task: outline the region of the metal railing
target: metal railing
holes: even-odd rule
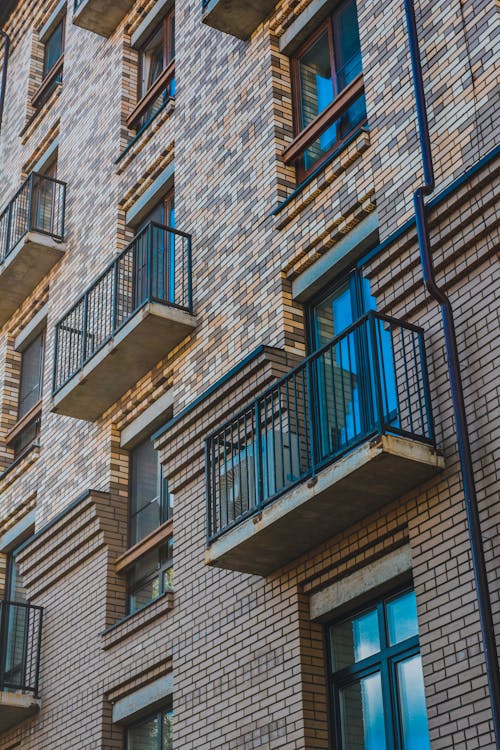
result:
[[[389,433],[435,444],[422,328],[371,311],[274,384],[238,414],[211,434],[206,441],[207,520],[209,543],[246,518],[254,515],[285,491],[309,478],[350,449],[377,434]]]
[[[56,326],[55,339],[55,361],[52,393],[56,393],[148,302],[157,302],[192,312],[191,247],[191,236],[175,229],[152,222],[145,227],[97,279]]]
[[[43,611],[41,607],[20,603],[1,600],[0,605],[0,691],[8,690],[30,692],[38,698],[41,643]]]
[[[0,264],[4,262],[22,238],[30,231],[35,231],[49,235],[55,239],[62,241],[64,237],[66,184],[58,180],[32,172],[0,215]]]

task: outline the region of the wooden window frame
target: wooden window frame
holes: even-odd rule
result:
[[[298,181],[301,182],[324,163],[332,153],[342,146],[351,135],[354,129],[335,142],[330,149],[321,156],[309,169],[305,169],[302,163],[298,161],[307,149],[325,130],[342,116],[347,110],[364,92],[364,77],[362,71],[343,89],[338,92],[337,79],[337,70],[335,62],[335,40],[338,33],[334,24],[334,12],[322,22],[293,55],[291,59],[292,105],[295,136],[293,140],[282,153],[282,157],[285,164],[296,163]],[[327,31],[334,98],[332,102],[310,123],[306,127],[302,127],[302,103],[300,73],[300,60],[315,43]],[[355,128],[356,130],[367,123],[366,116]],[[339,5],[335,12],[339,10],[346,2]]]
[[[128,128],[133,129],[147,126],[147,122],[141,125],[138,122],[147,110],[175,78],[175,57],[170,58],[173,47],[175,50],[175,41],[170,32],[170,26],[172,18],[175,18],[175,7],[172,7],[158,26],[155,27],[144,43],[139,51],[137,94],[138,101],[135,107],[129,115],[126,122]],[[157,32],[161,25],[163,33],[163,71],[154,83],[143,94],[142,87],[142,78],[144,62],[144,49]],[[174,35],[175,33],[175,23],[174,25]]]
[[[42,349],[40,367],[39,390],[39,397],[37,401],[16,423],[6,436],[5,440],[7,447],[11,448],[13,443],[19,436],[24,431],[37,421],[38,424],[37,433],[34,439],[22,449],[19,455],[15,456],[14,460],[17,460],[34,445],[37,443],[41,427],[42,401],[42,397],[44,377],[44,362],[46,347],[46,327],[40,333],[42,340]],[[21,390],[21,383],[23,363],[21,359],[21,370],[19,379],[18,400],[18,414],[19,414]],[[20,356],[24,356],[24,349]],[[25,347],[27,348],[33,341]]]
[[[62,80],[62,74],[64,62],[65,44],[66,20],[65,14],[54,28],[51,37],[59,26],[62,25],[62,33],[61,54],[50,70],[44,76],[41,83],[32,98],[32,106],[37,109],[44,105],[58,82],[57,80],[60,75]],[[45,67],[46,41],[44,47],[44,65]]]

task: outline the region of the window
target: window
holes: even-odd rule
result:
[[[419,651],[417,614],[415,593],[410,590],[387,598],[328,628],[329,674],[332,713],[332,733],[336,750],[430,750],[421,659]]]
[[[174,233],[166,231],[160,227],[167,226],[175,230],[175,208],[173,191],[170,192],[152,209],[139,225],[137,235],[141,234],[151,222],[160,226],[153,227],[151,235],[153,262],[150,270],[148,263],[149,251],[147,242],[137,242],[135,270],[135,283],[134,287],[136,296],[135,305],[137,306],[148,297],[149,290],[148,279],[150,271],[152,275],[151,289],[153,298],[159,301],[175,303],[176,237]]]
[[[42,106],[47,100],[54,90],[57,84],[62,82],[62,77],[64,53],[65,15],[57,24],[45,41],[44,46],[44,54],[42,74],[42,82],[33,99],[33,106],[38,108]]]
[[[358,24],[355,0],[347,0],[324,22],[299,50],[292,60],[292,77],[296,139],[284,154],[285,162],[295,162],[300,180],[304,178],[317,166],[362,123],[366,120],[366,114]]]
[[[139,51],[139,67],[138,104],[130,116],[127,123],[129,127],[139,129],[147,125],[163,106],[168,99],[175,96],[175,14],[173,8],[157,27]]]
[[[155,714],[127,727],[125,731],[125,750],[173,750],[173,711],[171,707],[162,710]]]
[[[26,348],[22,354],[21,372],[18,407],[18,423],[8,437],[9,446],[14,450],[14,459],[18,458],[23,452],[37,440],[40,432],[41,400],[42,392],[44,345],[44,332],[41,332]]]
[[[172,498],[168,491],[168,486],[159,461],[159,455],[149,438],[137,446],[131,451],[130,464],[130,544],[135,545],[168,520],[172,514]]]
[[[166,544],[140,557],[131,567],[128,574],[128,606],[129,614],[136,612],[166,592],[173,590],[173,540],[171,537]]]

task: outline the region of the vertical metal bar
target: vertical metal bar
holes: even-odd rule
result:
[[[378,424],[381,431],[383,431],[385,426],[385,422],[383,413],[383,409],[380,378],[380,372],[376,334],[376,318],[373,312],[369,312],[368,320],[371,342],[371,347],[373,352],[375,377],[376,407],[378,414]]]
[[[27,669],[28,657],[29,635],[29,626],[30,622],[31,608],[27,607],[23,608],[25,617],[24,618],[23,647],[22,645],[22,675],[23,687],[28,689],[33,686],[27,685],[28,679]]]
[[[147,285],[148,293],[147,291],[148,296],[147,301],[151,302],[153,295],[153,270],[154,266],[153,249],[153,224],[149,223],[147,231],[147,270],[148,280]],[[146,300],[141,301],[145,302]]]
[[[54,344],[53,363],[52,384],[52,388],[53,394],[57,387],[58,363],[59,339],[59,324],[56,324],[55,329]]]
[[[39,678],[41,655],[42,627],[43,625],[43,610],[38,608],[39,618],[38,629],[37,650],[34,687],[35,689],[35,697],[38,697],[39,693]]]
[[[82,328],[81,354],[81,360],[80,367],[85,363],[86,351],[87,325],[88,292],[85,292],[83,300]]]
[[[206,506],[207,542],[208,543],[214,532],[212,519],[213,515],[212,510],[212,505],[214,498],[211,489],[211,482],[213,470],[210,458],[210,441],[205,439],[205,476]]]
[[[255,463],[256,469],[256,507],[261,508],[263,501],[263,483],[262,460],[262,446],[261,425],[260,402],[257,398],[255,402],[255,449],[256,459]]]
[[[32,212],[33,196],[34,192],[33,189],[34,173],[31,173],[28,179],[28,208],[27,227],[27,231],[30,231],[33,227],[32,228],[33,210]]]
[[[408,409],[410,432],[414,433],[413,426],[413,420],[411,400],[407,358],[404,333],[405,333],[405,329],[401,327],[401,333],[402,349],[405,378],[406,389],[407,393]]]
[[[427,359],[425,341],[423,336],[420,332],[419,337],[420,363],[422,370],[422,376],[426,414],[428,436],[435,444],[434,423],[432,409],[432,403],[431,399],[427,363]]]
[[[422,373],[418,365],[417,351],[416,350],[415,339],[417,335],[413,330],[412,332],[412,344],[414,363],[416,375],[416,382],[418,405],[419,412],[420,416],[420,420],[422,428],[422,434],[425,435],[425,420],[423,411],[422,400],[422,389],[420,385],[420,378],[422,377]]]
[[[60,198],[62,202],[61,215],[60,236],[61,240],[64,240],[65,234],[65,228],[66,206],[66,191],[67,187],[66,183],[62,183]]]
[[[3,691],[4,687],[5,670],[7,637],[7,629],[6,624],[8,616],[8,605],[6,600],[0,602],[0,691]]]
[[[119,258],[117,258],[114,263],[113,276],[112,304],[112,316],[111,333],[114,334],[116,330],[117,326],[117,317],[118,295],[118,284]]]
[[[313,391],[313,384],[312,380],[313,376],[312,371],[312,360],[308,359],[306,362],[306,386],[309,416],[310,443],[311,449],[310,462],[311,474],[314,478],[316,471],[316,466],[317,446],[315,430],[316,430],[315,417],[315,401]]]
[[[187,277],[187,286],[188,294],[187,305],[189,312],[193,313],[192,288],[192,256],[191,235],[187,239],[187,267],[186,271]],[[175,269],[173,269],[174,277],[175,280]],[[174,283],[174,292],[175,290],[175,281]],[[175,300],[175,294],[174,296],[174,302]]]

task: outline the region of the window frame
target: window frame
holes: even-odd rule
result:
[[[138,75],[137,80],[137,103],[127,119],[127,128],[141,130],[147,127],[154,118],[157,112],[142,121],[149,107],[163,94],[164,102],[158,111],[162,109],[165,103],[176,96],[169,91],[175,79],[175,4],[168,11],[161,21],[156,25],[138,50],[139,57],[137,68]],[[142,89],[145,49],[149,43],[158,32],[161,27],[162,31],[163,70],[154,82],[144,92]],[[171,22],[173,18],[173,37],[171,31]],[[173,49],[174,55],[170,57]]]
[[[385,613],[387,603],[415,590],[411,582],[405,586],[393,588],[357,607],[344,611],[342,615],[329,620],[325,625],[324,629],[329,715],[329,729],[333,750],[343,750],[340,691],[364,677],[379,673],[381,678],[382,699],[387,750],[403,750],[404,746],[403,741],[401,715],[399,702],[396,669],[398,663],[420,654],[419,633],[392,646],[389,642],[388,627],[388,620]],[[377,612],[378,627],[381,647],[378,652],[346,667],[333,671],[333,657],[330,633],[333,627],[357,618],[373,610]]]
[[[164,584],[165,573],[169,570],[173,571],[174,563],[173,540],[173,535],[170,535],[166,541],[136,559],[129,567],[127,571],[127,616],[136,614],[164,595],[173,592],[173,587],[167,588]],[[131,605],[132,596],[147,584],[155,581],[157,578],[159,581],[159,591],[158,595],[139,607],[133,609]],[[131,584],[131,576],[134,565],[138,563],[148,554],[157,553],[157,563],[155,569]]]
[[[43,394],[44,372],[44,367],[46,347],[46,327],[44,327],[29,343],[25,345],[21,352],[21,367],[19,377],[19,382],[17,406],[18,419],[15,425],[6,436],[6,443],[9,448],[14,451],[14,462],[20,459],[33,447],[38,444],[41,428],[41,418]],[[23,373],[23,360],[25,351],[40,338],[41,340],[41,348],[39,366],[39,381],[38,385],[39,393],[39,397],[34,405],[19,418],[21,403],[21,389]],[[34,437],[19,449],[16,449],[15,444],[29,429],[35,427]]]
[[[172,507],[169,502],[168,482],[164,472],[163,467],[159,459],[159,452],[155,451],[157,455],[157,495],[139,510],[133,511],[133,497],[132,490],[133,480],[132,455],[135,450],[152,439],[148,437],[139,442],[130,449],[129,454],[128,499],[129,497],[128,512],[128,540],[129,548],[140,545],[148,536],[170,520],[173,514]],[[132,527],[132,522],[135,517],[146,508],[157,496],[159,500],[160,510],[160,521],[157,527],[140,539],[133,540]]]
[[[64,60],[66,28],[66,14],[64,14],[56,24],[47,38],[43,43],[44,50],[44,54],[42,72],[42,82],[32,98],[32,106],[37,109],[44,105],[56,87],[57,83],[62,83],[62,76]],[[61,53],[56,61],[49,70],[45,71],[47,48],[47,44],[57,31],[61,26]]]
[[[329,157],[346,143],[350,137],[367,123],[367,114],[341,138],[335,141],[327,152],[322,154],[314,164],[306,169],[303,162],[303,157],[306,150],[364,94],[364,77],[363,70],[346,86],[338,91],[337,68],[335,60],[335,50],[338,31],[334,23],[335,16],[350,0],[343,0],[315,29],[293,54],[290,59],[292,99],[292,109],[294,128],[294,139],[283,152],[283,159],[286,164],[294,164],[297,172],[298,182],[301,182],[322,166]],[[300,74],[300,60],[327,30],[330,64],[332,75],[333,101],[306,126],[302,126],[302,88]]]
[[[124,727],[123,738],[123,746],[124,750],[129,750],[129,744],[127,734],[130,729],[144,723],[149,720],[156,719],[158,720],[160,730],[158,739],[157,750],[163,750],[163,723],[164,717],[169,715],[173,718],[174,714],[172,696],[169,702],[164,706],[155,711],[146,714],[139,719],[131,722]]]

